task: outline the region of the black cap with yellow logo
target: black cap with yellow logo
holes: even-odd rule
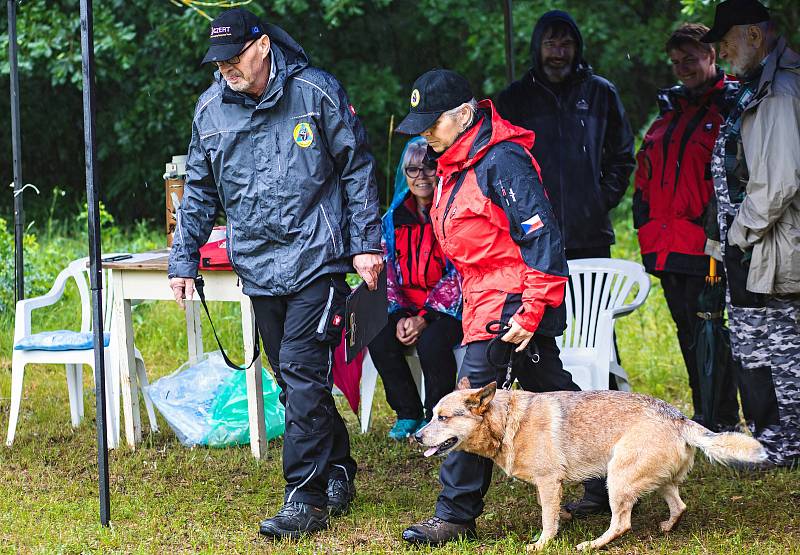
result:
[[[474,96],[468,81],[462,76],[454,71],[443,69],[433,69],[420,76],[414,83],[410,99],[410,112],[396,128],[397,133],[412,135],[419,134],[432,126],[442,113],[455,108],[471,100]]]

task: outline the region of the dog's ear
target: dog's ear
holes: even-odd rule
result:
[[[497,386],[495,381],[494,381],[472,394],[467,397],[464,402],[465,406],[471,410],[474,414],[481,415],[487,410],[489,405],[495,394]]]
[[[457,385],[457,390],[470,389],[471,385],[469,379],[466,377],[462,377],[459,381]]]

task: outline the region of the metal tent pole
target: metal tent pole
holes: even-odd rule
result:
[[[109,526],[110,514],[106,402],[103,332],[101,244],[98,197],[99,180],[97,174],[96,157],[94,63],[92,9],[92,0],[80,0],[81,38],[83,85],[83,105],[87,203],[88,219],[88,236],[90,264],[90,280],[92,296],[94,347],[95,358],[96,420],[96,427],[98,454],[100,521],[103,526]]]
[[[513,37],[513,23],[512,0],[503,0],[505,39],[506,67],[506,77],[509,84],[515,80],[514,56]]]
[[[21,152],[21,141],[18,68],[17,57],[16,0],[7,0],[9,48],[11,117],[14,188],[13,186],[14,195],[15,279],[15,302],[25,298],[24,279],[24,254],[23,249],[24,227],[24,211],[22,189]]]

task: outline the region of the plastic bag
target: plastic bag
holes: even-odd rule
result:
[[[209,439],[213,440],[212,447],[249,442],[249,428],[247,408],[245,372],[232,370],[225,363],[219,350],[207,354],[192,366],[187,362],[170,375],[159,379],[145,387],[154,405],[164,417],[184,446],[206,445]],[[278,399],[278,389],[271,375],[262,369],[264,392],[265,418],[269,440],[283,434],[284,410]],[[280,430],[276,427],[279,420]]]
[[[234,371],[221,387],[217,391],[211,410],[211,416],[209,422],[210,428],[205,438],[204,444],[213,447],[222,447],[233,444],[247,444],[250,440],[246,379],[245,372]],[[285,410],[279,399],[280,390],[272,376],[262,367],[264,414],[267,440],[274,439],[283,435],[285,428]]]

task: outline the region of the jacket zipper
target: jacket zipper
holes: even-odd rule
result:
[[[277,155],[276,157],[278,164],[279,171],[282,175],[283,171],[281,161],[281,155],[280,146],[279,135],[277,127],[275,129],[275,139],[276,139],[275,143]]]

